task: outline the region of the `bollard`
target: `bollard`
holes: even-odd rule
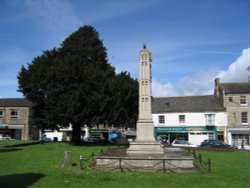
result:
[[[84,156],[80,155],[80,169],[83,170],[83,157]]]

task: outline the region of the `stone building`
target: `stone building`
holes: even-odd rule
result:
[[[243,141],[246,147],[249,147],[250,133],[250,123],[249,119],[250,111],[250,82],[238,83],[220,83],[220,79],[218,77],[215,81],[215,94],[220,100],[224,107],[226,108],[228,121],[228,128],[227,126],[228,138],[229,144],[236,145],[240,147]]]
[[[28,140],[29,138],[29,121],[30,111],[32,104],[32,103],[27,100],[23,98],[12,98],[6,99],[2,98],[1,100],[0,98],[0,134],[2,137],[7,136],[12,138],[13,139],[24,140]]]

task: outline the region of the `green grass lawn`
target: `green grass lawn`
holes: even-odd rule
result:
[[[11,145],[13,141],[0,141],[0,187],[6,188],[8,187],[15,188],[33,187],[62,188],[67,187],[102,188],[117,188],[121,187],[132,188],[140,187],[147,188],[158,188],[156,187],[166,188],[170,187],[177,188],[208,188],[218,188],[243,187],[245,188],[250,187],[250,152],[246,151],[224,152],[199,151],[205,159],[211,158],[212,162],[212,174],[195,172],[177,173],[169,173],[165,174],[161,173],[139,172],[123,172],[102,170],[88,169],[80,170],[79,163],[79,156],[82,155],[86,158],[93,152],[97,153],[102,149],[107,149],[107,146],[71,146],[66,143],[50,143],[17,147],[4,147],[4,145]],[[62,168],[61,166],[65,151],[71,151],[73,155],[73,166],[69,168]]]

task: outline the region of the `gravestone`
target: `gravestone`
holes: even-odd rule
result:
[[[72,152],[70,151],[65,151],[64,155],[64,159],[62,167],[67,167],[72,166]]]

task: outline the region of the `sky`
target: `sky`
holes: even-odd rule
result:
[[[202,95],[213,94],[214,80],[218,76],[224,82],[247,82],[250,73],[247,69],[250,64],[250,0],[126,0],[122,1],[112,0],[0,0],[0,98],[12,98],[23,97],[22,93],[17,92],[18,86],[17,76],[21,67],[25,66],[44,51],[59,47],[63,40],[83,25],[91,25],[96,29],[107,50],[109,63],[116,68],[117,73],[124,71],[129,72],[133,78],[138,78],[139,66],[139,53],[145,42],[153,57],[152,68],[152,96],[159,97]]]

